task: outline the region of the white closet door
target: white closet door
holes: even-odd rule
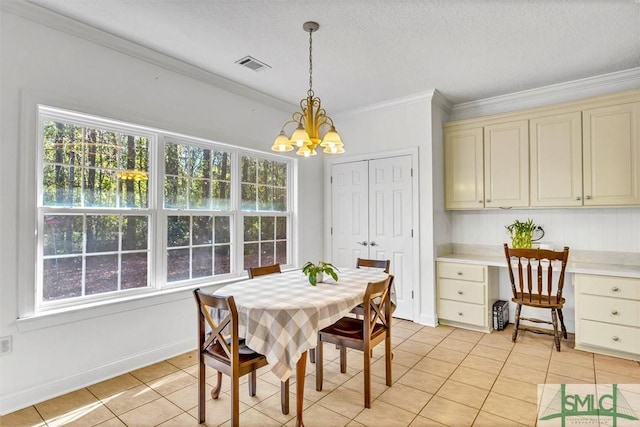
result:
[[[414,278],[412,266],[414,262],[412,237],[413,227],[412,219],[413,207],[413,184],[411,167],[412,161],[411,156],[400,156],[388,158],[332,165],[332,262],[339,267],[354,267],[357,258],[391,259],[391,272],[395,277],[395,284],[398,306],[393,316],[413,320],[413,294]]]

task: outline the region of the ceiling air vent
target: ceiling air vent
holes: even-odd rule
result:
[[[241,65],[254,71],[259,71],[272,67],[250,56],[246,56],[236,61],[236,63]]]

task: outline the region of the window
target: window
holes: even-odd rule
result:
[[[40,137],[39,160],[37,286],[36,308],[40,310],[102,299],[120,298],[129,294],[159,290],[166,286],[186,286],[244,274],[245,268],[277,262],[283,265],[290,264],[291,230],[290,161],[221,144],[42,106],[39,110]]]

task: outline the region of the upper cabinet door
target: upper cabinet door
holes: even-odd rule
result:
[[[640,205],[640,102],[583,110],[583,137],[584,205],[592,206],[615,205]]]
[[[564,114],[555,114],[530,120],[529,130],[530,134],[530,205],[538,207],[550,207],[581,206],[583,197],[582,182],[582,136],[581,113],[577,111]]]
[[[461,128],[453,126],[445,129],[444,149],[445,153],[445,209],[480,209],[484,207],[483,174],[483,127]]]
[[[485,207],[499,208],[504,207],[522,207],[529,206],[529,146],[528,119],[501,123],[484,126],[484,155]]]

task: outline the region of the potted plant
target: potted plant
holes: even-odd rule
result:
[[[302,271],[304,274],[308,276],[309,283],[314,286],[318,283],[323,282],[323,273],[329,274],[333,279],[337,281],[338,277],[337,273],[338,269],[330,263],[320,261],[316,264],[312,263],[313,262],[308,262],[303,266]]]
[[[511,235],[512,245],[513,248],[532,248],[532,241],[538,240],[544,236],[544,231],[541,226],[536,225],[532,219],[528,219],[526,222],[522,222],[516,219],[513,223],[505,227]],[[537,239],[533,239],[533,234],[535,231],[539,231],[543,234]]]

